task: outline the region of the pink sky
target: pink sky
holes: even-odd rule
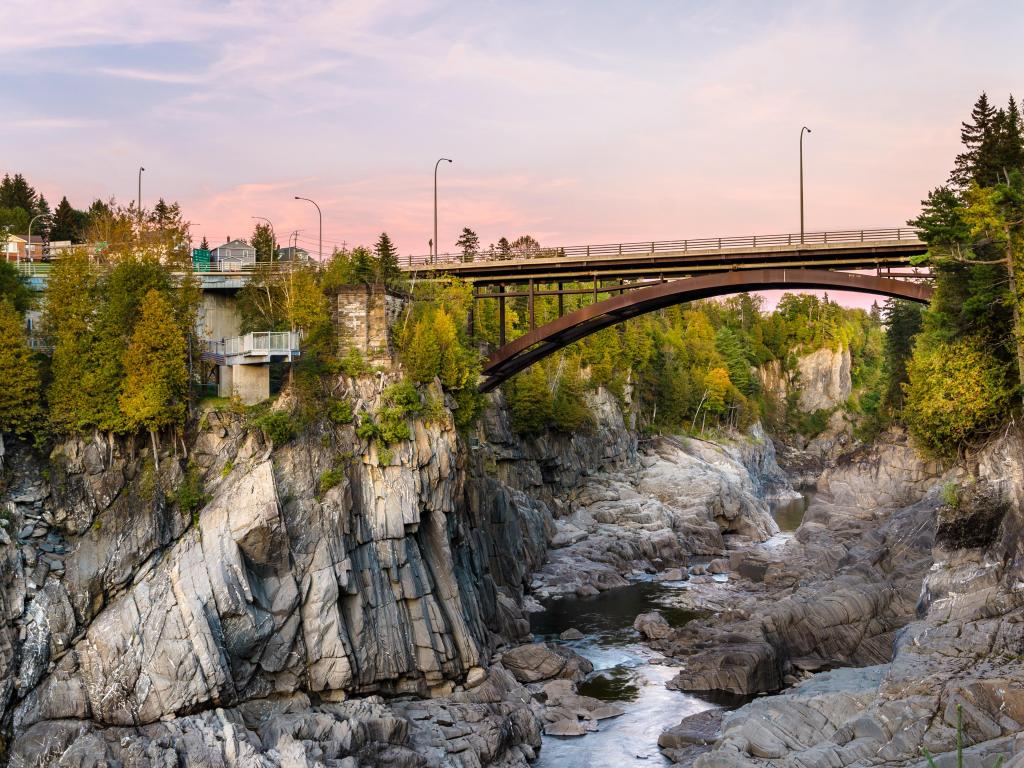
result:
[[[19,31],[6,42],[0,91],[10,109],[0,128],[0,172],[23,172],[55,204],[64,193],[78,207],[97,197],[135,198],[137,166],[144,164],[143,199],[150,206],[158,196],[181,201],[197,241],[249,236],[256,216],[270,217],[282,243],[298,228],[303,246],[316,251],[317,221],[313,206],[292,199],[297,194],[316,199],[324,210],[324,246],[369,244],[387,230],[404,254],[425,252],[432,233],[432,170],[440,155],[455,159],[440,169],[440,241],[450,249],[463,225],[477,230],[484,244],[528,233],[549,245],[796,231],[798,227],[797,142],[801,124],[814,130],[805,140],[807,230],[896,226],[915,214],[922,196],[946,177],[959,143],[959,126],[981,89],[1003,104],[1024,68],[1024,53],[1015,38],[1024,20],[1020,4],[1008,2],[816,2],[478,3],[366,0],[293,3],[184,0],[129,6],[118,0],[9,0],[0,7],[0,26]]]

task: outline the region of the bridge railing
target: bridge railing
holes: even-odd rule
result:
[[[433,257],[429,255],[409,256],[407,266],[464,263],[478,261],[515,261],[538,258],[635,256],[647,254],[718,251],[778,246],[813,246],[850,244],[860,242],[899,241],[915,241],[919,240],[918,229],[907,227],[846,230],[760,235],[733,236],[659,241],[651,241],[560,247],[539,247],[502,249],[494,248],[478,251],[468,256],[462,253],[444,253]]]

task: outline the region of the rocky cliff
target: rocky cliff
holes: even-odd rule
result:
[[[578,435],[546,433],[526,440],[514,434],[499,394],[470,435],[456,432],[449,412],[411,422],[412,437],[385,450],[356,436],[353,426],[317,423],[278,447],[232,411],[205,410],[194,426],[193,438],[160,455],[159,470],[145,442],[72,439],[42,458],[25,446],[8,446],[3,502],[7,520],[0,532],[0,555],[5,562],[0,593],[0,704],[11,766],[94,765],[98,760],[133,765],[522,765],[536,754],[541,723],[566,732],[581,727],[565,719],[576,709],[595,719],[609,715],[599,703],[552,682],[546,709],[522,685],[535,682],[535,670],[504,667],[502,652],[529,638],[525,594],[589,593],[623,584],[629,575],[684,566],[693,553],[723,554],[729,536],[761,541],[776,532],[763,494],[787,484],[762,433],[725,447],[697,440],[664,440],[639,446],[615,399],[600,391],[590,399],[596,427]],[[367,377],[345,381],[343,394],[359,408],[373,410],[386,381]]]
[[[546,501],[559,497],[585,473],[630,459],[635,448],[615,403],[602,395],[594,401],[601,427],[588,436],[546,437],[524,444],[512,436],[499,401],[483,420],[480,434],[460,437],[448,416],[412,422],[412,438],[385,452],[357,437],[352,427],[321,423],[284,445],[274,447],[233,412],[206,411],[197,425],[188,456],[161,455],[159,471],[144,444],[78,440],[58,446],[47,460],[23,446],[8,446],[3,498],[7,526],[0,530],[0,709],[9,735],[11,765],[94,764],[97,758],[154,766],[184,760],[228,766],[244,758],[287,765],[285,757],[374,761],[383,750],[412,764],[435,764],[447,751],[471,752],[480,762],[521,762],[539,745],[537,726],[517,681],[489,661],[498,646],[519,640],[529,631],[522,611],[523,588],[544,560],[554,516]],[[370,378],[348,382],[350,399],[372,409],[383,384]],[[429,698],[431,705],[404,717],[376,695]],[[425,763],[416,754],[432,743],[434,763]]]
[[[793,543],[777,558],[767,558],[763,577],[774,604],[739,606],[747,617],[717,630],[733,634],[724,645],[688,660],[678,682],[684,687],[742,684],[749,690],[769,690],[785,677],[796,686],[726,714],[714,748],[691,763],[699,768],[738,768],[742,766],[925,766],[924,750],[937,755],[938,765],[953,765],[959,719],[969,765],[992,765],[997,757],[1019,755],[1024,727],[1022,596],[1021,504],[1024,500],[1024,434],[1013,428],[948,472],[922,461],[899,438],[859,453],[823,477],[822,492]],[[685,722],[662,740],[686,765],[691,764],[689,727]]]

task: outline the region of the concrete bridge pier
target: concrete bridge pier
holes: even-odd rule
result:
[[[261,402],[270,397],[270,364],[220,364],[218,368],[218,396],[228,398],[238,396],[244,405],[251,405]]]

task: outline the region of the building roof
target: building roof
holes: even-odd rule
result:
[[[290,247],[283,247],[278,249],[277,256],[279,260],[291,260],[293,257],[301,259],[305,259],[309,257],[309,251],[305,248],[288,246]]]
[[[211,250],[218,250],[224,248],[228,248],[235,249],[240,248],[253,249],[254,247],[244,240],[235,239],[211,248]]]

